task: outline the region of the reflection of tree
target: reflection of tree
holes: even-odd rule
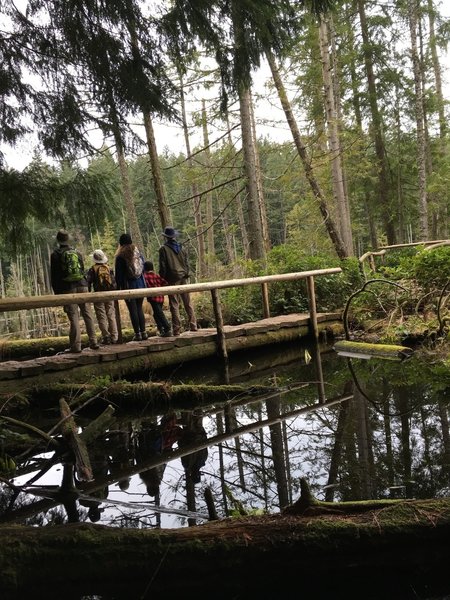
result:
[[[284,452],[283,436],[281,423],[277,422],[269,427],[273,461],[275,480],[277,487],[279,506],[281,508],[288,505],[289,499],[287,477],[287,462],[288,458]],[[280,415],[281,409],[280,396],[276,396],[266,401],[267,414],[269,419],[273,419]]]

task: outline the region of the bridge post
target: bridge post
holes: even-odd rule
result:
[[[220,301],[219,293],[217,289],[211,289],[211,293],[214,313],[215,317],[217,334],[217,339],[218,349],[221,356],[227,362],[228,357],[226,345],[226,340],[222,313]]]
[[[314,277],[309,275],[306,279],[308,295],[308,299],[310,315],[310,320],[315,339],[317,340],[319,336],[317,318],[317,314],[315,292]]]
[[[262,295],[263,309],[263,317],[265,318],[269,318],[270,316],[269,297],[268,290],[268,286],[267,282],[265,282],[261,284]]]

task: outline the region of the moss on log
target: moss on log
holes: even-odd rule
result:
[[[359,358],[379,358],[387,360],[403,360],[412,356],[414,352],[411,348],[399,345],[381,344],[343,340],[335,343],[334,348],[337,353],[343,356]]]
[[[17,415],[20,410],[32,408],[44,409],[57,408],[61,398],[64,397],[71,409],[74,410],[82,406],[94,408],[103,407],[107,404],[112,404],[118,409],[129,411],[146,409],[151,410],[164,410],[172,408],[188,409],[203,405],[222,403],[250,396],[261,396],[268,393],[274,393],[278,388],[267,386],[223,385],[171,385],[167,383],[132,383],[118,382],[108,386],[92,385],[59,384],[39,386],[27,389],[11,398],[10,394],[0,394],[0,405],[4,414],[12,412]]]
[[[287,582],[314,580],[318,577],[328,578],[336,585],[336,577],[342,577],[342,569],[346,569],[346,576],[373,573],[378,577],[391,573],[398,578],[403,571],[440,567],[444,570],[450,556],[450,499],[395,502],[392,506],[361,513],[347,513],[344,518],[333,515],[305,517],[284,514],[227,519],[189,528],[162,530],[144,530],[113,528],[91,524],[73,524],[41,528],[21,526],[4,526],[0,528],[2,543],[0,547],[0,593],[4,599],[9,595],[54,588],[59,590],[83,586],[84,591],[104,592],[105,581],[112,589],[123,584],[131,586],[133,581],[151,582],[151,594],[184,592],[188,589],[214,589],[220,581],[219,597],[244,591],[250,585],[259,590],[271,584],[270,574],[274,574],[279,590]]]

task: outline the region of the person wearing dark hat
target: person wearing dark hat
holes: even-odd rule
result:
[[[124,232],[119,239],[119,246],[115,256],[115,276],[118,289],[123,290],[147,288],[143,274],[144,257],[132,240],[130,234]],[[148,335],[145,330],[145,318],[143,310],[143,302],[144,298],[132,298],[124,300],[128,309],[134,333],[133,341],[143,341],[148,339]]]
[[[108,264],[108,256],[100,249],[96,249],[91,256],[94,263],[88,271],[86,276],[90,292],[93,288],[94,292],[112,291],[117,288],[113,271]],[[118,331],[114,300],[102,302],[94,302],[94,309],[102,336],[102,344],[108,345],[118,343]]]
[[[187,252],[180,242],[177,241],[178,232],[172,226],[167,226],[162,234],[165,240],[164,244],[159,249],[159,274],[167,281],[170,286],[175,285],[184,285],[188,283],[190,272]],[[181,332],[181,322],[179,305],[181,300],[184,306],[188,319],[190,331],[197,331],[197,322],[191,298],[189,293],[169,294],[169,307],[172,319],[173,336],[179,336]]]
[[[88,293],[88,284],[84,272],[84,265],[81,253],[70,245],[70,234],[64,230],[59,230],[56,239],[58,246],[52,253],[50,259],[51,283],[54,294],[65,294]],[[69,336],[70,346],[68,352],[78,353],[82,352],[81,343],[81,333],[79,317],[80,313],[84,321],[89,341],[89,348],[95,350],[99,349],[92,310],[89,304],[70,304],[63,307],[68,317],[70,325]]]

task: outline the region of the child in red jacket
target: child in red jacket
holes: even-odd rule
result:
[[[163,337],[168,337],[172,336],[172,332],[171,327],[163,311],[164,295],[149,297],[147,299],[152,307],[153,315],[159,334]],[[155,272],[153,263],[150,261],[144,261],[144,277],[147,287],[160,287],[168,285],[167,281]]]

